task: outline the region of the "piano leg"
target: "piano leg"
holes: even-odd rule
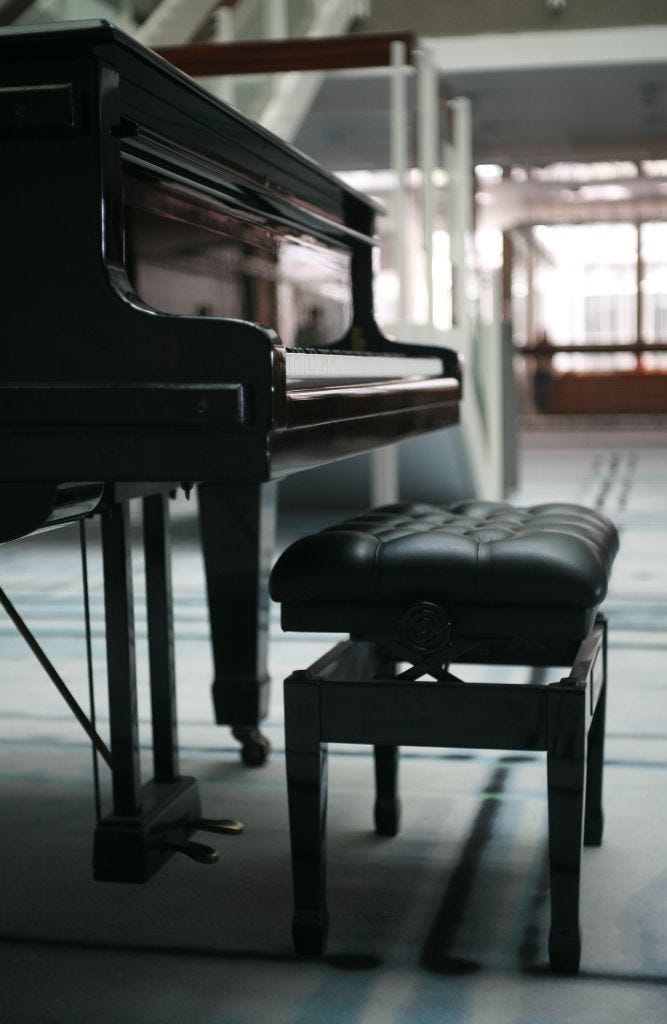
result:
[[[275,535],[276,485],[254,483],[234,485],[206,484],[199,485],[200,529],[207,583],[214,670],[212,692],[217,724],[231,724],[233,736],[241,742],[243,762],[249,767],[264,764],[270,745],[257,726],[267,712],[270,680],[267,669],[269,611],[268,578]]]

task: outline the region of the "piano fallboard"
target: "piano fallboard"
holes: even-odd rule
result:
[[[184,395],[165,387],[163,414],[150,404],[137,415],[136,404],[142,393],[152,399],[152,388],[132,389],[129,409],[122,405],[127,389],[84,388],[87,398],[97,393],[102,411],[95,418],[88,400],[76,421],[71,417],[80,389],[56,388],[57,404],[50,395],[45,408],[41,403],[44,387],[0,388],[0,404],[7,393],[15,403],[20,393],[24,401],[11,426],[0,425],[3,480],[34,481],[53,479],[53,466],[58,466],[57,479],[123,481],[266,481],[458,422],[459,380],[445,376],[421,380],[399,380],[287,392],[283,405],[285,420],[267,431],[254,429],[246,417],[242,385],[226,385],[221,395],[211,385],[184,389]],[[211,403],[198,414],[196,403]],[[112,407],[105,418],[103,410],[105,401]]]

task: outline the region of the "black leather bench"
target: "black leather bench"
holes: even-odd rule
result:
[[[604,515],[582,506],[561,503],[519,508],[504,503],[472,501],[449,505],[403,504],[379,508],[298,540],[281,555],[271,575],[270,595],[280,603],[283,629],[347,633],[350,637],[308,669],[294,672],[285,682],[286,751],[295,907],[292,933],[297,951],[317,954],[324,949],[328,922],[324,869],[327,742],[372,743],[375,748],[376,786],[375,823],[378,834],[393,835],[398,831],[397,765],[399,744],[546,751],[551,893],[550,965],[554,971],[576,973],[580,961],[579,888],[581,844],[599,845],[602,837],[602,782],[606,672],[606,622],[598,613],[619,544],[615,527]],[[465,683],[451,671],[456,662],[569,667],[547,683]]]

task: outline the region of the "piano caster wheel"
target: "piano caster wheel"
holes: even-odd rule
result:
[[[255,767],[263,765],[266,761],[270,750],[270,741],[254,726],[237,726],[232,729],[232,734],[241,744],[241,757],[246,767]]]

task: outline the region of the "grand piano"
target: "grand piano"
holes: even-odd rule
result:
[[[206,848],[188,839],[197,829],[226,830],[202,817],[195,780],[180,776],[177,745],[167,519],[169,494],[197,485],[215,670],[213,692],[217,721],[231,725],[248,764],[262,762],[267,748],[257,728],[267,704],[265,580],[270,557],[274,502],[270,480],[457,422],[461,377],[459,360],[452,350],[394,342],[381,335],[373,316],[374,203],[215,98],[178,70],[106,22],[0,32],[0,124],[3,261],[1,321],[4,340],[0,395],[0,541],[99,513],[104,563],[113,809],[96,828],[94,871],[99,879],[143,881],[176,849],[206,861]],[[128,503],[131,498],[143,499],[155,777],[143,785],[139,768]],[[299,327],[316,308],[319,336],[304,348]]]

